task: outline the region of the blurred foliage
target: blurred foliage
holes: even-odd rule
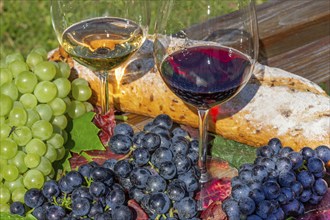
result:
[[[19,52],[26,56],[34,47],[40,46],[49,51],[57,47],[58,43],[51,23],[50,8],[50,0],[0,0],[0,60],[4,58],[7,55],[14,52]],[[152,25],[158,12],[158,8],[162,0],[150,0],[152,9],[151,14],[151,23]],[[194,11],[199,10],[198,7],[191,7],[190,15],[194,13]],[[265,0],[256,0],[257,4],[267,1]],[[224,1],[227,6],[229,1]],[[199,2],[198,1],[189,1],[194,3]],[[152,30],[153,26],[151,25],[150,29]]]

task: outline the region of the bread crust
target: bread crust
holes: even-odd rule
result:
[[[320,145],[330,146],[330,97],[316,84],[304,78],[277,68],[272,68],[258,63],[249,82],[237,96],[220,106],[216,121],[210,117],[209,130],[226,138],[256,147],[266,145],[271,138],[275,137],[279,138],[284,146],[289,146],[297,151],[306,146],[314,148]],[[124,71],[125,75],[119,86],[114,79],[110,85],[111,94],[113,98],[112,102],[117,110],[153,117],[162,113],[170,115],[175,122],[198,128],[198,117],[195,109],[184,103],[168,89],[153,64],[153,59],[145,53],[142,58],[128,65]],[[92,103],[98,104],[99,86],[97,77],[87,68],[73,61],[73,66],[79,76],[89,80],[93,93]],[[111,80],[116,77],[110,76]]]

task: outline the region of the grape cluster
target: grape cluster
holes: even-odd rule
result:
[[[222,207],[231,220],[246,218],[247,220],[272,219],[279,220],[298,216],[304,213],[306,204],[318,204],[326,193],[328,189],[328,184],[323,178],[326,173],[325,164],[330,161],[330,151],[329,147],[323,145],[313,149],[309,147],[302,148],[300,152],[296,152],[290,147],[283,147],[279,139],[274,138],[269,141],[267,145],[257,149],[257,156],[253,164],[243,164],[239,169],[239,175],[231,179],[232,191],[231,196],[224,201]]]
[[[70,68],[68,64],[63,62],[56,63],[47,60],[47,52],[41,48],[36,48],[29,53],[25,59],[20,53],[17,53],[6,56],[6,62],[1,64],[0,73],[0,125],[0,197],[1,211],[5,212],[9,212],[9,204],[18,205],[14,202],[24,202],[24,195],[27,190],[33,188],[41,188],[46,180],[53,178],[55,173],[52,165],[54,161],[62,159],[65,155],[65,151],[64,145],[67,139],[67,134],[65,130],[70,119],[78,117],[88,111],[93,110],[93,106],[87,101],[91,96],[91,90],[86,80],[82,79],[77,79],[71,82],[68,78],[70,74]]]
[[[108,145],[112,151],[118,154],[127,154],[131,156],[119,161],[113,166],[113,170],[120,183],[127,191],[130,199],[133,199],[138,202],[148,215],[150,219],[199,219],[198,206],[197,202],[194,198],[196,193],[199,189],[199,171],[197,166],[198,156],[198,141],[193,139],[189,136],[188,132],[180,127],[173,126],[173,121],[167,114],[160,114],[144,127],[143,131],[134,133],[132,127],[125,123],[118,124],[114,130],[114,134],[111,138]]]

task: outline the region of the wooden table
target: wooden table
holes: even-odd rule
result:
[[[269,2],[257,6],[257,14],[259,27],[260,49],[258,62],[268,66],[280,68],[308,79],[325,87],[328,92],[330,91],[330,0],[269,0]],[[136,125],[139,130],[151,119],[144,116],[129,114],[129,123]],[[234,24],[237,17],[234,13],[218,18],[219,26],[223,25],[225,27]],[[199,33],[199,26],[188,29],[197,36]]]

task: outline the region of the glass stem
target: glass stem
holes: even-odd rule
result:
[[[104,72],[100,72],[98,73],[98,77],[100,81],[100,89],[101,107],[101,114],[104,114],[108,112],[109,108],[109,95],[108,78],[108,74],[105,70]]]
[[[198,164],[201,174],[200,183],[205,183],[209,181],[211,177],[208,172],[207,169],[207,144],[208,146],[207,139],[208,119],[208,115],[209,109],[205,110],[200,110],[199,108],[198,112],[199,120],[199,159]]]

